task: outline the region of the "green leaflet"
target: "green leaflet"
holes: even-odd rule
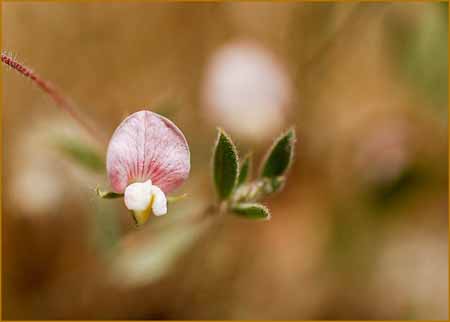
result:
[[[270,178],[276,177],[284,175],[289,168],[291,164],[293,159],[295,139],[296,139],[295,132],[294,128],[290,128],[287,132],[283,133],[280,137],[276,139],[274,143],[268,152],[264,162],[263,163],[261,173],[261,177],[265,177]]]
[[[214,148],[213,161],[213,178],[217,193],[220,200],[224,200],[230,197],[236,186],[239,173],[239,169],[238,154],[236,148],[231,139],[222,129],[218,129],[218,137]]]
[[[240,203],[238,204],[233,206],[232,209],[233,214],[249,219],[258,220],[269,220],[271,217],[270,211],[264,206],[260,204],[256,203]]]

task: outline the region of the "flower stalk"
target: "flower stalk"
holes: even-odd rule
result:
[[[4,53],[1,53],[1,59],[2,63],[10,67],[25,77],[30,79],[53,100],[60,109],[70,115],[70,117],[76,121],[80,126],[94,138],[102,143],[103,143],[105,138],[93,127],[88,124],[79,114],[74,104],[67,97],[63,95],[57,87],[50,82],[44,79],[29,68],[16,60],[12,57]]]

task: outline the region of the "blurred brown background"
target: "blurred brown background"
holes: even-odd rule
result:
[[[78,104],[83,116],[108,138],[125,115],[146,107],[169,117],[184,131],[191,148],[192,173],[180,192],[189,192],[189,198],[174,205],[168,216],[151,218],[146,226],[136,231],[122,201],[97,200],[92,188],[107,185],[102,161],[106,145],[97,145],[45,96],[35,85],[8,68],[2,68],[3,94],[3,230],[2,295],[3,319],[448,319],[448,148],[447,133],[448,9],[446,3],[133,3],[3,3],[2,29],[3,48],[59,87]],[[224,126],[236,142],[242,154],[253,149],[257,162],[278,132],[292,124],[297,130],[296,158],[284,191],[265,202],[272,211],[271,222],[250,222],[229,215],[218,227],[184,221],[214,199],[210,175],[210,159],[216,126]],[[245,94],[250,117],[226,119],[213,115],[204,98],[208,89],[208,71],[215,56],[226,45],[239,59],[247,54],[236,45],[245,42],[272,58],[260,61],[251,87],[256,94]],[[272,93],[272,74],[264,71],[266,63],[282,75],[288,98],[278,109],[278,91]],[[240,103],[239,89],[225,89],[224,110],[231,99]],[[226,62],[222,77],[234,77],[240,68]],[[269,133],[271,119],[263,119],[274,110],[281,123]],[[257,109],[263,95],[274,102],[265,113]],[[262,121],[251,135],[240,130]],[[91,147],[102,157],[91,155]],[[59,138],[68,138],[61,146]]]

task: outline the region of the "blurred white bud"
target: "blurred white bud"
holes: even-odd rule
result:
[[[283,68],[267,50],[253,43],[238,41],[227,45],[217,51],[211,59],[207,67],[203,90],[203,99],[207,117],[216,125],[222,126],[234,135],[238,136],[242,139],[250,141],[260,141],[270,139],[281,130],[284,124],[291,97],[291,85],[287,75]]]
[[[18,210],[21,215],[32,216],[46,216],[59,213],[61,205],[68,199],[81,196],[85,197],[84,193],[90,189],[82,190],[73,187],[83,186],[92,187],[99,182],[98,176],[81,169],[70,160],[61,155],[54,143],[56,138],[65,137],[77,138],[89,142],[89,138],[84,136],[83,132],[72,121],[65,118],[54,118],[45,116],[45,118],[35,119],[32,124],[18,134],[12,142],[9,138],[7,145],[11,151],[7,162],[9,177],[7,188],[8,198],[5,202],[13,209]],[[37,105],[36,109],[42,107]]]
[[[11,188],[9,191],[9,196],[14,208],[19,210],[27,214],[44,215],[53,213],[61,204],[65,191],[66,186],[63,181],[61,176],[55,173],[55,169],[41,162],[36,162],[33,166],[26,167],[15,175]]]

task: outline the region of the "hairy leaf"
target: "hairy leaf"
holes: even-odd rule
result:
[[[218,129],[218,136],[214,150],[213,161],[213,177],[217,193],[220,200],[227,199],[232,193],[236,186],[239,173],[239,169],[238,154],[236,148],[231,139],[222,129]]]
[[[289,168],[291,164],[293,159],[295,139],[296,139],[294,127],[285,132],[278,138],[277,138],[272,146],[269,150],[265,159],[262,165],[261,174],[262,177],[272,178],[284,175]]]
[[[236,215],[244,217],[248,219],[256,219],[269,220],[271,217],[270,211],[264,206],[260,204],[256,203],[240,203],[232,207],[232,212]]]

